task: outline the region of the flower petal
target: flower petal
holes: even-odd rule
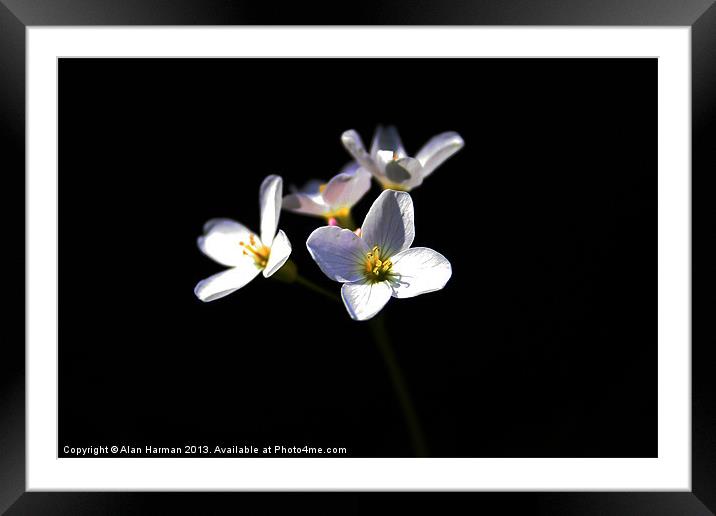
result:
[[[391,184],[397,186],[406,191],[418,186],[422,183],[423,175],[422,166],[418,160],[414,158],[406,157],[394,160],[391,151],[380,151],[377,158],[379,167],[383,170],[387,180],[388,188]]]
[[[367,214],[362,227],[362,238],[369,247],[378,246],[381,251],[381,255],[389,258],[401,251],[410,247],[413,241],[415,232],[414,225],[414,213],[413,204],[410,194],[393,190],[384,190],[374,202]]]
[[[350,283],[345,283],[341,289],[341,296],[348,312],[352,319],[361,321],[370,319],[378,313],[385,305],[391,297],[392,289],[386,281],[374,283],[364,280],[360,282]]]
[[[344,282],[356,281],[363,278],[363,271],[366,255],[370,250],[359,236],[350,230],[341,228],[337,226],[325,226],[314,230],[308,238],[306,244],[310,254],[319,267],[327,276],[335,281]]]
[[[371,156],[375,157],[379,151],[388,151],[395,152],[398,158],[404,157],[407,155],[398,132],[395,126],[384,127],[379,125],[376,129],[373,138],[370,152]]]
[[[354,173],[360,168],[360,164],[356,161],[351,161],[347,163],[341,168],[340,173]]]
[[[450,278],[452,271],[450,262],[441,254],[431,249],[423,247],[417,247],[403,251],[392,258],[392,272],[397,276],[391,282],[394,298],[407,298],[442,289]]]
[[[199,282],[196,286],[194,290],[195,295],[202,301],[207,302],[216,300],[229,294],[239,289],[248,283],[259,274],[260,270],[253,261],[245,262],[241,265],[216,274]]]
[[[308,215],[322,216],[329,208],[322,203],[316,201],[323,198],[318,196],[315,197],[305,193],[295,193],[284,196],[282,203],[282,208],[295,213],[300,213]]]
[[[261,240],[266,243],[270,243],[276,234],[282,203],[282,196],[283,182],[281,177],[277,175],[270,175],[265,178],[260,187],[259,199],[261,220],[260,224],[261,236]]]
[[[249,241],[249,238],[252,233],[249,229],[234,220],[223,218],[216,218],[208,221],[204,226],[204,232],[206,233],[198,238],[197,243],[200,250],[215,261],[223,265],[233,267],[248,261],[252,263],[254,261],[243,254],[243,249],[238,243],[242,241]]]
[[[351,155],[360,165],[373,173],[377,172],[374,161],[373,160],[366,150],[361,138],[355,130],[351,129],[344,132],[341,137],[342,144]]]
[[[370,189],[371,183],[371,174],[363,168],[359,168],[353,172],[343,172],[333,177],[328,183],[323,192],[323,198],[326,204],[333,209],[341,208],[345,207],[350,208],[356,204],[365,194]]]
[[[449,131],[437,135],[432,138],[421,148],[416,157],[423,166],[423,178],[428,176],[440,165],[458,151],[464,146],[464,142],[462,138],[457,132]]]
[[[324,182],[318,179],[312,179],[308,181],[299,189],[295,187],[291,187],[292,193],[302,193],[312,195],[320,195],[320,188]]]
[[[270,254],[266,266],[263,271],[263,275],[268,278],[281,268],[289,258],[292,248],[289,240],[283,230],[279,230],[270,247]]]

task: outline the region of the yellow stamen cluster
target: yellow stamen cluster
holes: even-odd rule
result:
[[[384,258],[381,257],[381,249],[376,245],[371,252],[367,253],[365,261],[365,273],[367,278],[376,281],[380,281],[385,280],[390,273],[392,267],[392,263],[390,259]]]
[[[270,248],[264,245],[258,246],[256,238],[254,234],[249,235],[249,245],[242,241],[238,243],[243,249],[243,254],[247,256],[252,256],[257,266],[265,268],[267,264],[270,252]]]
[[[343,219],[347,218],[350,214],[350,208],[344,207],[325,213],[324,217],[327,219],[334,218],[339,219]]]

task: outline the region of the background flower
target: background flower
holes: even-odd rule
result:
[[[351,162],[338,174],[325,183],[318,180],[310,180],[302,189],[283,197],[283,208],[292,212],[321,217],[327,220],[334,219],[344,219],[350,215],[351,208],[360,201],[360,200],[370,188],[371,174],[355,162]]]
[[[464,146],[464,142],[461,136],[453,131],[440,133],[429,140],[418,152],[414,158],[407,155],[397,130],[394,126],[378,126],[373,137],[370,153],[367,152],[360,136],[355,130],[349,130],[344,132],[341,137],[343,145],[359,164],[371,172],[384,188],[409,191],[418,186],[440,165]]]

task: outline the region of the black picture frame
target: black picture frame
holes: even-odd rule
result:
[[[3,202],[7,256],[5,288],[11,295],[4,311],[3,359],[0,363],[0,405],[3,419],[0,428],[0,510],[12,514],[137,514],[172,513],[210,514],[256,506],[268,513],[279,506],[304,504],[315,512],[343,513],[360,512],[396,503],[394,496],[351,493],[316,494],[178,493],[53,493],[25,492],[25,398],[24,293],[24,224],[18,223],[24,199],[25,155],[25,31],[28,26],[98,25],[573,25],[691,26],[692,43],[692,271],[698,271],[698,281],[692,281],[692,491],[668,493],[492,493],[460,495],[450,499],[450,503],[466,503],[477,509],[494,509],[500,513],[526,507],[533,514],[713,514],[716,510],[716,387],[712,373],[715,355],[711,321],[714,310],[716,247],[710,244],[716,219],[710,200],[716,163],[716,9],[713,0],[610,0],[596,3],[585,0],[557,1],[534,0],[488,1],[450,0],[367,0],[358,4],[223,0],[124,0],[0,0],[0,120],[2,147],[3,191],[6,201],[22,199],[19,203]],[[410,498],[425,507],[445,508],[446,499],[423,494]]]

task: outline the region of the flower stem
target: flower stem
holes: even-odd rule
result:
[[[407,424],[415,454],[419,457],[427,457],[428,453],[423,432],[402,372],[392,348],[382,314],[368,321],[369,326],[384,360]],[[338,303],[342,302],[339,296],[298,274],[295,263],[289,259],[284,266],[272,276],[272,278],[287,283],[295,283],[333,301]]]
[[[357,228],[356,224],[349,210],[348,213],[342,216],[337,216],[336,219],[340,227],[346,229],[353,231]]]
[[[402,409],[404,417],[406,421],[415,453],[417,457],[427,457],[428,453],[424,435],[401,369],[392,348],[388,334],[386,330],[384,320],[382,316],[377,316],[369,321],[369,325],[389,372],[391,380]]]
[[[290,259],[276,272],[269,278],[290,284],[298,284],[312,291],[330,299],[336,302],[341,302],[340,297],[326,289],[323,288],[302,276],[298,272],[296,264]]]
[[[342,302],[337,295],[323,288],[302,276],[297,274],[295,278],[295,283],[296,283],[335,302]]]

